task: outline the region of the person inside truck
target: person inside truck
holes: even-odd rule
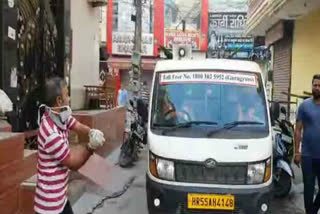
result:
[[[264,112],[259,111],[259,109],[264,109],[260,106],[262,105],[262,100],[258,94],[257,89],[252,87],[253,88],[238,86],[229,87],[225,91],[226,100],[225,105],[230,106],[227,108],[222,108],[223,114],[225,117],[225,122],[228,123],[236,121],[245,121],[260,122],[265,120],[265,116]]]
[[[233,87],[229,86],[231,87],[226,87],[223,91],[223,93],[225,97],[226,98],[222,100],[224,101],[222,104],[221,109],[224,120],[223,122],[225,123],[229,123],[240,120],[241,108],[240,102],[240,98],[237,93],[235,93],[237,89]]]
[[[194,117],[192,101],[190,100],[188,95],[186,96],[183,91],[184,91],[184,88],[178,87],[172,87],[171,89],[167,88],[163,90],[160,91],[159,98],[160,98],[158,102],[160,107],[157,112],[155,116],[157,123],[164,124],[171,126],[180,123],[191,121]],[[174,93],[170,93],[173,96],[169,96],[169,91],[166,90],[171,90],[176,92]],[[185,92],[190,95],[193,92],[189,90]]]
[[[158,105],[159,107],[156,112],[154,120],[155,120],[155,123],[160,124],[171,125],[175,125],[177,121],[177,115],[176,108],[173,103],[170,99],[168,94],[167,89],[165,89],[159,91],[159,96]]]
[[[242,121],[248,121],[261,122],[265,120],[264,116],[264,112],[259,111],[259,109],[262,109],[262,100],[260,96],[259,96],[256,88],[243,88],[240,90],[242,90],[240,102],[241,102],[240,109],[239,120]]]
[[[179,109],[178,108],[178,113],[179,121],[191,121],[196,119],[195,110],[195,101],[191,98],[194,98],[191,96],[194,96],[192,88],[187,88],[183,94],[184,94],[182,103]]]

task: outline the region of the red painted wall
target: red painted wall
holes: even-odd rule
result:
[[[164,6],[165,0],[154,0],[154,52],[154,56],[157,57],[159,53],[158,52],[159,45],[164,45]],[[209,19],[208,15],[209,5],[208,0],[202,0],[202,10],[201,31],[200,50],[203,51],[207,51],[208,39],[208,25]],[[113,0],[109,0],[108,4],[107,23],[107,52],[108,54],[112,54],[112,43],[113,9]]]
[[[158,43],[155,43],[154,48],[154,56],[158,56],[158,49],[159,45],[164,45],[164,16],[165,0],[155,0],[154,5],[154,40]],[[209,7],[209,0],[202,0],[202,13],[201,18],[202,16],[201,25],[201,31],[200,50],[203,51],[207,51],[208,41],[208,29],[209,19],[208,15]]]
[[[158,56],[158,49],[159,45],[162,45],[163,47],[164,41],[164,1],[166,0],[154,0],[154,42],[155,40],[154,49],[154,56]]]
[[[201,37],[200,50],[203,51],[207,51],[208,43],[208,33],[209,17],[208,15],[209,11],[209,0],[202,0],[202,9],[201,32]]]
[[[111,56],[112,56],[112,41],[113,23],[113,0],[109,0],[108,2],[107,13],[107,48],[107,54]],[[118,96],[118,92],[121,86],[121,75],[119,70],[117,75],[116,90],[116,97]],[[113,73],[115,68],[110,67],[112,68],[108,71]]]
[[[107,54],[112,54],[112,39],[113,17],[113,0],[109,0],[108,2],[107,11],[107,40],[106,44],[107,42],[106,48],[107,46]]]

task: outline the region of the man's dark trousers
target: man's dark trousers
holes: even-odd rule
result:
[[[59,213],[62,214],[74,214],[72,210],[72,208],[70,203],[68,200],[67,204],[66,204],[64,209],[63,212]]]
[[[310,156],[302,156],[301,162],[302,166],[303,179],[304,187],[304,199],[306,214],[315,214],[314,207],[314,199],[315,185],[315,181],[316,177],[312,166],[312,157]]]
[[[313,169],[313,171],[318,181],[318,188],[320,184],[320,156],[319,159],[313,159],[312,165]],[[319,209],[320,209],[320,192],[318,189],[318,193],[316,198],[314,202],[314,213],[317,214]]]

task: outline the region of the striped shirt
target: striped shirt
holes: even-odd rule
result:
[[[76,123],[76,121],[71,115],[63,128],[58,127],[53,121],[47,113],[45,113],[41,120],[41,122],[37,138],[38,142],[38,165],[37,182],[35,198],[35,212],[42,214],[58,214],[62,212],[67,202],[67,188],[69,176],[69,169],[62,165],[62,161],[66,159],[70,154],[69,141],[68,143],[69,129],[73,128]]]

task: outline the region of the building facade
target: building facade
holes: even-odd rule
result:
[[[85,90],[84,85],[99,85],[100,82],[99,77],[99,64],[100,30],[99,26],[101,9],[100,6],[104,6],[107,4],[95,5],[90,3],[90,1],[71,1],[71,16],[70,20],[71,24],[72,40],[72,55],[70,65],[70,80],[71,102],[71,107],[74,109],[82,109],[85,105]]]
[[[320,74],[320,50],[320,9],[316,9],[301,19],[295,21],[294,37],[292,59],[292,93],[299,94],[303,93],[305,91],[311,92],[311,81],[313,74]]]
[[[143,2],[142,17],[142,81],[146,81],[150,88],[156,63],[160,58],[160,49],[165,48],[172,49],[174,45],[190,45],[194,50],[203,51],[207,51],[208,17],[208,0],[193,0],[186,4],[181,0],[147,0]],[[135,14],[135,7],[133,4],[134,0],[124,2],[119,0],[109,0],[107,11],[107,53],[109,57],[107,61],[109,72],[117,77],[117,89],[119,89],[121,84],[128,85],[129,77],[129,71],[131,68],[131,55],[133,47],[134,31],[135,24],[131,19],[131,15]]]
[[[88,0],[79,2],[67,0],[50,0],[46,1],[28,0],[22,0],[18,2],[14,1],[2,1],[0,9],[1,13],[0,48],[1,58],[0,62],[1,72],[1,88],[7,93],[14,104],[14,110],[8,117],[14,131],[32,130],[37,128],[38,106],[44,102],[44,87],[46,79],[55,76],[60,76],[68,81],[71,98],[71,107],[74,109],[83,109],[85,101],[85,92],[84,85],[97,85],[99,81],[99,22],[100,18],[99,13],[99,7],[107,4],[107,0]]]
[[[213,58],[236,58],[247,59],[251,56],[253,49],[253,38],[249,36],[245,35],[245,30],[247,19],[247,10],[248,12],[247,0],[209,0],[209,30],[208,53],[208,57]]]
[[[247,34],[251,34],[255,36],[264,36],[266,45],[273,47],[273,68],[272,75],[273,88],[272,96],[273,100],[280,101],[283,105],[289,109],[288,117],[295,118],[295,114],[297,107],[302,100],[294,95],[305,95],[311,92],[311,81],[314,74],[320,73],[318,67],[320,55],[318,51],[320,40],[320,25],[319,21],[320,15],[320,1],[283,0],[249,0],[249,4],[248,21],[246,31]]]

